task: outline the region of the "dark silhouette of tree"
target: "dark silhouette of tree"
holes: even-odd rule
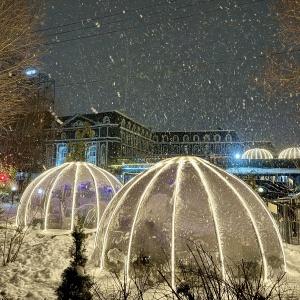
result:
[[[85,240],[85,235],[82,226],[77,225],[74,229],[72,233],[73,240],[73,244],[70,251],[72,259],[71,260],[70,266],[65,269],[62,275],[62,280],[61,284],[56,291],[59,300],[87,300],[92,299],[91,289],[93,285],[92,281],[89,275],[85,275],[85,267],[87,260],[85,253],[85,248],[84,244]]]
[[[264,72],[263,79],[263,85],[268,93],[278,93],[292,97],[299,95],[300,91],[300,14],[300,0],[279,0],[274,7],[274,12],[276,15],[279,25],[279,29],[278,36],[284,47],[283,51],[278,53],[270,52],[267,56],[267,61]]]

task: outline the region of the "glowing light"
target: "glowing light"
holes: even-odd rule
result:
[[[41,195],[42,195],[44,191],[43,190],[42,188],[39,188],[37,191],[38,194]]]
[[[74,183],[73,189],[72,206],[71,224],[71,231],[73,230],[74,226],[74,220],[75,208],[77,192],[78,184],[78,175],[79,171],[80,163],[76,163],[76,167]]]
[[[35,68],[27,68],[25,71],[26,76],[30,77],[34,77],[38,75],[38,70]]]
[[[182,159],[179,162],[179,166],[177,170],[176,179],[176,184],[173,195],[173,205],[172,224],[172,232],[171,251],[171,270],[172,274],[171,275],[172,285],[173,289],[176,289],[175,278],[175,251],[175,234],[176,214],[176,208],[178,196],[179,194],[180,182],[182,174],[181,173],[184,162]]]
[[[196,163],[195,160],[190,160],[191,163],[198,173],[200,178],[203,183],[204,188],[206,193],[212,218],[213,218],[214,225],[217,239],[219,252],[220,256],[221,266],[222,276],[224,279],[225,275],[225,269],[224,256],[222,248],[222,243],[221,234],[219,229],[220,227],[218,223],[218,217],[216,212],[215,201],[209,187],[208,182],[205,177],[203,173],[199,167]]]
[[[7,182],[11,179],[10,178],[9,174],[5,173],[0,173],[0,182],[6,183]]]
[[[265,190],[261,187],[258,187],[257,191],[260,193],[263,193],[264,191]]]
[[[241,158],[241,154],[240,153],[236,153],[235,155],[235,159],[240,159]]]

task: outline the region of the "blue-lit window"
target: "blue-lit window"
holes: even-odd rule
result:
[[[68,148],[66,143],[61,143],[57,145],[56,158],[56,166],[58,166],[62,164],[66,161],[66,159],[68,152]]]
[[[97,150],[96,145],[91,145],[87,148],[86,155],[86,161],[88,162],[96,165],[97,163]]]

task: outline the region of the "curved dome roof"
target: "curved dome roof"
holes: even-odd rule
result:
[[[44,172],[30,183],[22,195],[18,209],[16,221],[17,225],[27,225],[31,223],[36,224],[40,223],[41,227],[46,230],[51,229],[61,229],[72,230],[78,218],[82,219],[86,228],[94,229],[96,228],[106,206],[113,196],[121,187],[121,183],[110,173],[91,164],[83,162],[70,162],[57,167],[52,168]]]
[[[244,152],[242,156],[242,159],[273,159],[273,156],[270,151],[269,151],[265,149],[257,148],[253,148],[255,149],[250,149]]]
[[[106,268],[124,268],[128,277],[135,261],[142,256],[150,257],[152,265],[167,263],[164,257],[168,257],[167,265],[171,266],[173,285],[175,282],[175,277],[178,261],[188,257],[187,240],[198,243],[220,263],[223,275],[226,269],[226,265],[233,261],[254,261],[262,263],[266,276],[270,269],[285,266],[285,262],[281,239],[275,222],[266,208],[262,200],[244,182],[202,159],[194,157],[180,157],[162,161],[151,168],[146,172],[139,175],[125,185],[112,200],[101,218],[95,242],[94,258],[101,269]]]
[[[288,148],[280,152],[279,156],[277,157],[280,159],[300,159],[300,147],[290,147],[292,148]]]

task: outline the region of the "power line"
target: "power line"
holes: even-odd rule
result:
[[[66,23],[61,25],[44,28],[35,31],[37,32],[41,32],[59,28],[64,27],[65,27],[77,24],[82,24],[82,22],[89,20],[93,21],[94,20],[104,19],[107,18],[122,15],[124,15],[124,11],[127,12],[142,10],[154,7],[170,6],[170,3],[167,3],[163,5],[158,4],[146,6],[130,9],[125,9],[121,12],[117,12],[119,13],[105,15],[93,18],[88,18],[80,19],[79,21],[75,21],[70,23]],[[172,0],[171,3],[176,2],[176,0]]]
[[[112,30],[110,31],[97,33],[78,37],[54,42],[44,43],[44,45],[57,45],[62,43],[74,41],[84,39],[91,38],[104,35],[117,33],[118,32],[123,32],[130,31],[141,27],[137,26],[130,26],[124,29]],[[221,9],[219,8],[217,9],[209,10],[205,12],[196,13],[185,16],[175,17],[176,18],[171,18],[168,20],[177,21],[178,21],[194,17],[194,16],[201,15],[213,12],[218,11]],[[267,1],[265,0],[255,0],[257,1],[246,2],[242,4],[240,4],[240,6],[244,6],[246,5],[259,3]],[[148,23],[141,23],[145,26],[147,26],[163,24],[165,22],[150,22]],[[239,8],[239,6],[235,7],[233,8]]]
[[[289,52],[300,52],[300,49],[296,49],[292,50],[282,51],[273,52],[269,54],[261,54],[245,59],[243,57],[237,58],[233,60],[222,60],[207,62],[191,62],[183,61],[177,62],[177,66],[175,66],[172,68],[178,70],[181,63],[185,62],[186,66],[182,66],[180,67],[185,67],[188,69],[185,71],[189,71],[194,68],[195,65],[203,67],[207,67],[211,65],[232,64],[234,64],[234,62],[241,61],[245,62],[246,61],[256,60],[270,56],[282,55]],[[91,84],[101,82],[104,80],[96,79],[91,79],[93,80],[85,81],[87,80],[79,81],[67,84],[56,85],[56,87],[63,87],[79,85]],[[190,65],[194,65],[193,68],[189,68],[192,66]],[[133,78],[133,76],[130,77]]]
[[[59,35],[73,32],[78,31],[90,29],[96,29],[100,28],[96,25],[91,25],[93,26],[88,26],[64,31],[52,33],[44,36],[47,36],[45,37]],[[132,19],[128,17],[128,18],[116,20],[111,22],[101,23],[103,25],[109,25],[117,23],[121,23]],[[188,7],[195,6],[197,5],[194,5],[189,4],[187,5],[186,5],[178,7],[174,7],[175,10],[179,9],[183,9]],[[163,12],[158,12],[160,13],[151,13],[144,17],[146,17],[147,18],[154,15],[154,16],[157,15],[162,14],[162,16],[167,14],[163,14]],[[94,20],[101,20],[98,18],[94,18]],[[57,27],[52,27],[54,28],[58,28],[61,26],[55,26]],[[92,18],[88,18],[88,20],[92,20]],[[79,22],[75,22],[73,23],[69,23],[72,24],[77,23]],[[215,1],[217,0],[211,0],[211,2]]]

